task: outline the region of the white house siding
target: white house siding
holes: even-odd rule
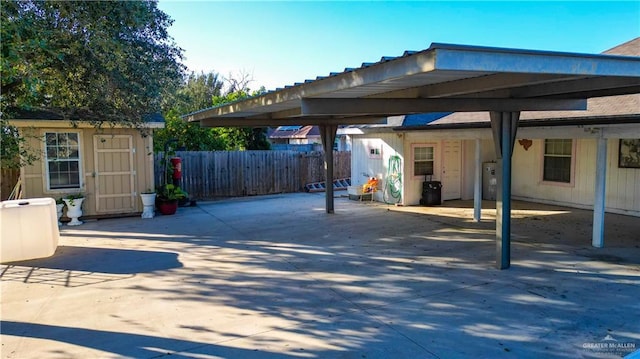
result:
[[[403,135],[399,133],[378,133],[380,134],[362,135],[356,136],[352,140],[351,182],[353,186],[360,186],[366,183],[368,178],[372,176],[382,180],[379,188],[383,190],[388,170],[389,158],[395,155],[399,156],[402,160],[401,166],[404,166],[403,141]],[[380,149],[381,153],[380,159],[369,154],[369,149]],[[383,197],[382,190],[375,195],[376,201],[383,201]]]
[[[462,146],[463,150],[462,179],[462,187],[461,198],[464,200],[468,200],[473,199],[474,195],[475,173],[475,160],[476,140],[464,140]],[[495,149],[493,141],[488,139],[483,139],[481,142],[481,161],[482,163],[496,160]]]
[[[557,184],[542,181],[543,148],[544,140],[537,138],[527,152],[517,142],[514,151],[513,165],[512,194],[514,198],[590,209],[593,208],[596,165],[596,139],[574,139],[574,166],[572,176],[573,180],[572,184]],[[609,139],[607,152],[606,211],[640,216],[640,169],[618,168],[618,139]]]
[[[441,131],[435,132],[417,132],[409,132],[405,134],[405,144],[404,149],[409,162],[405,166],[405,196],[404,205],[418,205],[422,196],[422,183],[425,179],[421,176],[417,177],[413,177],[411,160],[412,152],[412,147],[419,144],[424,145],[433,145],[435,150],[434,157],[434,174],[431,180],[436,181],[442,181],[444,186],[443,170],[450,166],[445,162],[444,150],[445,146],[460,146],[460,150],[461,154],[460,159],[460,193],[459,198],[464,199],[469,199],[473,198],[473,193],[475,166],[475,140],[465,140],[460,136],[461,132]],[[495,160],[495,152],[492,140],[482,140],[482,153],[481,157],[483,162]],[[490,132],[486,131],[485,136],[491,136]]]
[[[596,157],[596,142],[597,132],[591,133],[580,127],[560,127],[556,128],[519,128],[518,139],[532,139],[532,145],[527,151],[516,141],[514,149],[513,162],[512,197],[516,199],[589,209],[593,209]],[[495,148],[489,129],[466,130],[418,131],[401,133],[377,133],[355,136],[353,141],[352,164],[352,182],[358,184],[363,184],[367,178],[361,173],[374,174],[382,179],[385,174],[389,156],[396,153],[403,157],[403,205],[418,205],[421,195],[423,178],[413,178],[412,173],[412,144],[433,144],[436,150],[433,180],[441,181],[442,149],[444,141],[461,140],[462,154],[461,199],[472,199],[474,190],[475,160],[475,138],[481,138],[481,162],[496,161]],[[606,212],[640,216],[640,169],[626,168],[618,168],[619,138],[640,138],[640,125],[621,125],[607,128],[604,133],[608,139],[606,193]],[[570,185],[542,182],[543,147],[544,138],[574,138],[574,156],[573,180]],[[365,146],[377,142],[383,143],[383,160],[369,159]]]
[[[413,171],[412,146],[417,145],[432,145],[434,148],[434,174],[431,180],[436,181],[441,181],[441,152],[440,139],[436,139],[422,132],[408,132],[405,136],[405,144],[404,148],[406,155],[407,161],[405,161],[403,178],[404,180],[403,192],[404,190],[403,205],[418,205],[422,194],[422,184],[425,180],[423,176],[417,177],[413,177]]]

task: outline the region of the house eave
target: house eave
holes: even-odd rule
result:
[[[96,127],[95,125],[85,121],[77,121],[73,123],[66,120],[52,120],[30,119],[13,119],[8,121],[10,125],[20,128],[28,127],[39,128],[79,128],[83,129]],[[165,123],[161,122],[147,122],[139,125],[139,127],[149,129],[160,129],[165,127]],[[115,128],[119,129],[126,128],[136,128],[120,124],[108,125],[101,128]]]

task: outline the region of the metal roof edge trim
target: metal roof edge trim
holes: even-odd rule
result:
[[[436,54],[436,70],[487,72],[529,73],[534,71],[540,74],[553,74],[591,76],[625,76],[640,77],[640,57],[594,54],[583,55],[526,50],[522,51],[515,50],[511,52],[502,49],[482,51],[474,48],[435,48]]]
[[[639,58],[636,56],[600,53],[598,54],[589,53],[569,52],[545,50],[523,49],[515,48],[495,47],[485,46],[467,45],[443,43],[432,43],[430,47],[426,50],[436,49],[451,50],[460,50],[469,51],[486,52],[488,51],[498,53],[517,53],[521,54],[544,55],[564,56],[581,57],[589,57],[600,58],[600,57],[625,59],[632,58]]]

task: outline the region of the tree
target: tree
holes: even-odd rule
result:
[[[166,144],[172,141],[172,149],[181,148],[190,151],[202,151],[225,150],[227,145],[224,139],[218,137],[212,129],[200,127],[198,123],[189,123],[181,119],[180,115],[212,106],[213,97],[220,96],[224,83],[216,72],[196,74],[192,72],[184,81],[179,89],[166,99],[164,115],[165,119],[165,128],[156,130],[154,134],[154,152],[164,151]]]
[[[186,79],[173,98],[171,108],[175,109],[182,114],[197,111],[212,106],[213,98],[221,95],[224,85],[224,81],[219,74],[213,72],[196,74],[193,71]]]
[[[71,121],[88,121],[97,127],[120,124],[139,128],[148,114],[160,112],[162,95],[174,92],[183,77],[182,51],[168,34],[167,29],[172,22],[168,15],[158,9],[156,1],[47,1],[1,1],[1,57],[0,67],[2,92],[0,96],[3,143],[12,139],[6,137],[7,119],[13,115],[15,109],[49,111]]]
[[[198,123],[189,123],[182,120],[178,115],[188,113],[214,106],[220,105],[263,93],[265,88],[253,92],[248,88],[249,78],[247,74],[242,74],[237,79],[231,78],[223,80],[216,72],[197,74],[193,73],[185,79],[181,88],[172,96],[167,104],[170,108],[165,114],[166,125],[164,129],[155,130],[154,147],[155,152],[164,151],[165,145],[173,140],[172,148],[181,148],[191,151],[236,150],[262,150],[270,148],[266,135],[265,129],[257,128],[201,128]],[[226,87],[230,91],[223,95],[221,90]]]
[[[196,123],[190,123],[183,120],[180,116],[183,113],[176,109],[172,109],[164,114],[165,120],[165,128],[154,131],[154,152],[164,151],[167,144],[175,140],[171,147],[172,151],[178,148],[190,151],[201,151],[224,150],[228,147],[224,139],[220,137],[210,128],[202,128]]]
[[[250,127],[235,127],[231,128],[214,128],[220,137],[226,140],[229,150],[266,150],[270,149],[270,144],[267,140],[266,135],[266,128]],[[217,106],[241,100],[248,97],[260,95],[266,91],[264,87],[252,92],[247,86],[248,82],[245,77],[240,81],[231,81],[230,90],[235,90],[224,96],[213,97],[213,105]]]
[[[20,168],[22,164],[28,163],[32,163],[39,158],[39,152],[27,146],[26,145],[26,138],[19,133],[15,127],[3,125],[0,131],[2,131],[0,143],[0,165],[4,168],[12,168],[16,169]]]

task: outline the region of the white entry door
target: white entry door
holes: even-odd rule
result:
[[[457,140],[452,140],[450,141],[443,141],[443,146],[442,176],[442,199],[446,200],[461,199],[461,164],[462,160],[461,151],[461,141]]]
[[[133,212],[135,208],[135,200],[134,179],[135,181],[133,139],[131,135],[94,135],[95,194],[96,202],[96,209],[97,213],[111,213],[116,212],[120,213]]]

